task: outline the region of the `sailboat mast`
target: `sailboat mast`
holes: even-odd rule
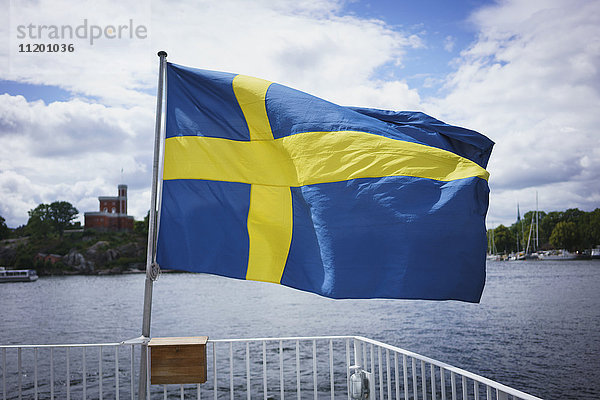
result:
[[[516,249],[517,254],[519,253],[519,249],[520,247],[519,242],[520,244],[519,237],[519,226],[518,226],[521,220],[520,217],[519,203],[517,203],[517,226],[516,233],[517,239],[516,237],[517,247],[517,251]],[[522,227],[522,224],[521,225]]]
[[[525,254],[529,254],[529,250],[531,238],[534,223],[534,219],[532,215],[532,221],[530,227],[529,235],[528,236],[527,245],[526,249]]]
[[[520,222],[521,230],[521,238],[524,242],[525,239],[523,223],[523,220],[519,218]],[[519,214],[520,216],[520,213]]]
[[[539,248],[539,222],[538,203],[538,193],[536,190],[536,216],[535,214],[536,220],[536,234],[535,238],[536,252]]]

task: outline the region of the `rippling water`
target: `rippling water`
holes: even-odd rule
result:
[[[600,399],[600,260],[585,261],[490,262],[485,290],[480,305],[449,301],[444,302],[397,300],[331,300],[276,285],[235,280],[199,274],[163,274],[154,285],[152,324],[152,336],[186,336],[207,335],[214,338],[331,335],[362,335],[404,348],[474,372],[543,398]],[[118,341],[140,336],[144,283],[144,275],[82,276],[40,278],[36,283],[0,284],[0,344],[38,344]]]

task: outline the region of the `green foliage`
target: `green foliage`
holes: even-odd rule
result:
[[[50,204],[41,204],[28,212],[29,218],[27,225],[27,229],[32,236],[47,238],[50,233],[56,233],[62,238],[65,229],[71,225],[71,221],[78,215],[78,210],[68,202],[64,201],[57,201]]]
[[[0,240],[2,240],[8,238],[10,235],[10,230],[7,226],[5,222],[5,220],[1,215],[0,217]]]
[[[72,220],[76,218],[79,212],[73,205],[68,202],[64,201],[58,201],[50,204],[49,209],[50,213],[49,218],[54,229],[62,237],[64,231],[66,227],[70,226]]]
[[[149,210],[143,220],[144,221],[134,221],[134,232],[138,233],[139,234],[147,236],[148,235],[149,225]]]
[[[82,273],[60,261],[53,263],[36,260],[37,254],[56,254],[64,257],[72,250],[79,252],[89,261],[95,262],[94,272],[99,273],[103,270],[117,270],[124,271],[130,268],[145,264],[148,223],[148,217],[143,221],[135,221],[137,229],[132,232],[103,232],[91,230],[86,230],[79,232],[68,232],[66,228],[79,227],[79,223],[72,223],[78,212],[69,202],[59,201],[49,204],[41,204],[28,212],[29,218],[28,223],[13,230],[8,229],[10,236],[20,239],[9,244],[0,244],[4,249],[2,263],[8,267],[24,269],[35,268],[40,275]],[[88,254],[89,249],[100,241],[109,243],[103,249],[96,247],[97,253]],[[4,239],[4,219],[0,216],[0,238]],[[103,253],[108,249],[115,250],[109,258]]]
[[[145,258],[129,257],[121,257],[113,261],[106,266],[110,269],[117,268],[121,271],[124,271],[128,269],[136,266],[140,266],[144,265]]]
[[[28,234],[26,225],[21,225],[14,229],[13,228],[12,237],[18,238],[27,236]]]
[[[117,249],[121,246],[127,246],[142,250],[146,243],[146,236],[131,232],[107,232],[85,231],[66,234],[61,238],[57,234],[44,237],[40,236],[36,237],[30,236],[22,241],[16,248],[16,255],[5,266],[23,269],[36,269],[39,275],[49,275],[77,273],[77,271],[61,262],[52,263],[36,260],[36,256],[40,253],[49,254],[66,255],[73,249],[81,253],[87,258],[86,250],[100,242],[107,242],[108,245],[97,248],[101,253],[109,249]],[[96,260],[95,272],[117,268],[122,271],[145,263],[145,250],[133,253],[141,253],[134,256],[129,253],[109,262],[101,258]]]
[[[55,263],[39,261],[40,260],[33,262],[33,267],[36,271],[37,275],[41,276],[54,275],[63,275],[66,273],[70,273],[74,272],[74,269],[66,265],[59,261]]]
[[[64,235],[62,239],[56,240],[51,244],[51,248],[44,252],[56,254],[63,255],[67,254],[71,249],[75,249],[79,251],[83,250],[86,247],[87,243],[82,241],[83,236],[82,233],[72,234]]]
[[[25,246],[18,249],[16,258],[14,266],[19,269],[28,269],[32,266],[34,258],[35,253],[33,248],[29,246]]]
[[[574,251],[584,251],[600,244],[600,208],[590,212],[586,212],[575,208],[564,211],[538,212],[539,249],[564,248]],[[508,228],[502,225],[496,228],[494,234],[497,252],[515,252],[517,248],[517,236],[519,240],[518,248],[520,252],[526,249],[532,219],[535,224],[535,211],[529,211],[524,214],[522,219],[514,223]],[[534,225],[531,238],[535,238],[535,225]]]
[[[39,237],[40,236],[46,238],[51,231],[52,227],[50,221],[50,216],[49,205],[42,203],[35,208],[29,211],[29,219],[27,225],[27,229],[29,233],[33,236]]]
[[[494,229],[494,240],[497,251],[501,253],[510,253],[515,246],[516,239],[512,232],[502,224]]]
[[[148,232],[148,225],[143,221],[134,221],[134,232],[138,234],[145,235],[147,236]]]
[[[574,222],[568,221],[560,221],[554,228],[550,237],[550,243],[556,248],[562,248],[570,250],[574,250],[578,242],[578,231],[577,226]]]
[[[600,245],[600,207],[588,214],[588,219],[587,223],[583,228],[583,236],[588,240],[591,245],[589,247]]]

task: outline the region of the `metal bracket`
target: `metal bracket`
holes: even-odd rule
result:
[[[374,398],[375,394],[373,383],[373,374],[364,370],[358,365],[354,365],[349,368],[352,373],[349,379],[349,394],[351,399],[365,400],[366,399]]]
[[[142,335],[142,336],[135,338],[130,339],[123,341],[120,342],[121,345],[134,344],[147,344],[150,340],[150,338],[146,337]]]

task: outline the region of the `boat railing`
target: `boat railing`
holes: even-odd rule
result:
[[[351,399],[348,384],[352,366],[358,366],[370,376],[369,399],[482,399],[493,400],[516,399],[534,400],[538,398],[478,375],[409,351],[366,338],[353,336],[327,336],[323,337],[299,337],[209,340],[207,344],[207,382],[202,384],[184,385],[151,385],[147,370],[146,398],[239,399]],[[147,339],[140,338],[123,342],[95,344],[0,346],[2,399],[56,399],[87,398],[136,399],[138,394],[140,349],[147,344]]]
[[[134,384],[138,374],[134,365],[139,362],[139,348],[145,344],[142,340],[112,343],[64,344],[42,345],[0,345],[1,384],[0,391],[3,400],[14,399],[35,399],[108,398],[129,398],[134,399],[136,394]]]

